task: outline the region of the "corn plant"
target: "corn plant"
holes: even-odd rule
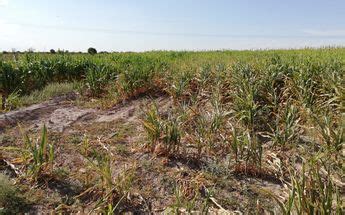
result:
[[[342,201],[339,192],[332,179],[331,168],[323,162],[323,158],[316,156],[309,161],[309,163],[304,163],[301,172],[292,171],[290,172],[291,184],[288,201],[285,203],[276,198],[284,214],[289,214],[294,211],[298,214],[343,214]],[[321,170],[322,168],[326,173],[322,175]]]
[[[154,105],[152,105],[150,109],[145,113],[145,118],[142,122],[144,129],[145,129],[148,136],[149,142],[149,146],[151,149],[151,151],[153,151],[155,147],[157,142],[159,139],[163,128],[162,126],[161,119],[159,115],[157,107]]]
[[[158,62],[151,59],[140,57],[136,57],[132,59],[131,58],[120,61],[122,65],[120,68],[121,72],[118,77],[117,82],[119,94],[123,96],[136,96],[136,94],[143,92],[150,89],[150,88],[154,87],[152,81],[157,74],[159,74],[157,70],[160,66]]]
[[[21,106],[20,97],[20,95],[18,91],[15,91],[8,95],[8,96],[5,102],[7,102],[4,105],[4,109],[5,111],[9,111],[17,108],[20,106]]]
[[[320,88],[320,95],[318,98],[319,102],[322,109],[327,110],[339,112],[343,111],[344,107],[343,103],[344,99],[344,91],[345,93],[344,82],[345,68],[342,63],[338,60],[333,60],[325,65],[323,69],[324,72],[321,75],[322,82]]]
[[[2,96],[2,108],[4,111],[6,104],[6,100],[9,95],[15,91],[20,89],[18,87],[20,86],[21,82],[19,78],[20,77],[20,73],[15,69],[11,63],[7,62],[5,62],[1,60],[0,63],[0,92]]]
[[[94,209],[94,210],[98,210],[100,209],[106,214],[113,214],[116,208],[115,206],[114,208],[114,202],[117,197],[116,189],[115,187],[115,183],[113,179],[111,167],[111,162],[110,157],[106,155],[100,154],[94,150],[93,151],[94,158],[90,158],[85,155],[84,156],[87,160],[90,168],[99,176],[100,176],[102,182],[100,186],[102,197],[98,202]]]
[[[190,71],[186,70],[179,73],[175,74],[174,75],[171,79],[172,84],[170,86],[167,90],[170,95],[176,100],[174,101],[185,100],[190,94],[189,95],[189,90],[188,88],[190,83],[192,79],[192,74]]]
[[[287,104],[283,112],[280,116],[279,112],[276,117],[274,128],[271,128],[272,132],[267,135],[273,142],[274,145],[278,145],[283,146],[287,144],[288,143],[293,143],[297,138],[299,126],[299,120],[300,120],[298,116],[296,106]]]
[[[342,149],[344,141],[344,125],[340,121],[340,125],[336,126],[334,117],[332,117],[330,113],[329,115],[319,118],[315,116],[313,116],[314,122],[315,120],[318,127],[318,131],[320,132],[323,142],[328,150],[330,151],[334,150],[339,153]]]
[[[28,135],[24,135],[24,140],[26,148],[28,148],[31,156],[32,161],[30,161],[29,168],[29,175],[35,180],[37,180],[44,171],[48,171],[50,166],[50,168],[51,172],[53,167],[54,161],[54,147],[52,144],[48,144],[47,133],[47,129],[45,125],[44,125],[42,129],[42,132],[41,137],[39,142],[34,142],[30,139]]]
[[[263,85],[261,91],[262,97],[265,98],[268,107],[269,107],[272,114],[277,114],[281,104],[285,100],[289,98],[289,90],[288,80],[290,80],[293,73],[294,69],[289,63],[283,62],[279,56],[275,56],[275,57],[271,59],[265,66],[267,68],[264,73]]]
[[[112,168],[111,167],[111,157],[97,152],[93,149],[93,158],[88,157],[84,156],[87,160],[90,168],[101,178],[102,184],[100,185],[101,193],[102,194],[100,199],[97,203],[93,211],[97,210],[105,214],[114,214],[117,209],[118,209],[120,204],[124,199],[130,191],[135,172],[134,173],[135,167],[128,169],[124,169],[123,172],[116,177],[114,177]]]
[[[105,66],[94,66],[89,68],[86,74],[86,82],[93,96],[98,96],[103,92],[105,84],[108,82],[109,82],[109,69]]]
[[[300,64],[295,68],[299,70],[293,74],[292,80],[294,83],[295,93],[304,106],[308,108],[313,108],[317,98],[319,95],[319,80],[320,74],[322,67],[318,64],[305,60],[307,61],[302,64]]]
[[[153,151],[158,141],[163,144],[165,152],[169,154],[179,152],[181,137],[181,133],[180,129],[181,123],[178,118],[174,118],[171,116],[166,120],[164,120],[160,117],[156,106],[152,105],[150,110],[146,113],[146,117],[142,122],[143,126],[146,131],[149,142],[151,150]]]
[[[173,153],[178,153],[180,148],[181,140],[181,132],[179,128],[180,126],[180,122],[175,118],[170,118],[164,124],[162,132],[162,140],[166,149],[168,154]]]
[[[263,149],[262,145],[259,141],[257,137],[251,132],[249,131],[245,131],[240,133],[236,128],[232,127],[232,137],[230,141],[231,148],[235,158],[236,163],[239,164],[244,163],[245,167],[245,169],[248,167],[254,167],[261,168],[262,161]]]
[[[233,86],[235,87],[235,91],[233,93],[233,99],[234,101],[233,108],[237,115],[237,118],[242,122],[250,129],[253,130],[254,126],[255,119],[258,113],[259,105],[256,100],[258,95],[258,88],[257,86],[258,82],[255,83],[256,75],[253,69],[248,65],[235,65],[233,69],[234,75]]]
[[[231,145],[232,152],[234,155],[236,163],[238,163],[239,162],[241,157],[239,156],[242,156],[244,148],[243,149],[243,144],[241,144],[241,138],[238,134],[238,132],[236,128],[232,126],[232,139],[230,143]],[[229,165],[230,167],[230,162]]]
[[[201,86],[205,87],[209,87],[207,85],[207,83],[209,83],[213,80],[212,77],[212,68],[210,64],[205,64],[207,65],[203,65],[200,69],[199,81],[201,85]]]
[[[209,139],[208,134],[208,126],[209,126],[208,122],[205,117],[206,116],[200,115],[196,118],[195,128],[194,131],[196,139],[197,154],[200,158],[202,156],[203,152],[203,148],[206,146]]]

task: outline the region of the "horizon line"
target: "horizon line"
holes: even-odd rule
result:
[[[287,50],[285,51],[292,50],[306,50],[311,49],[315,50],[320,49],[320,50],[325,49],[345,49],[345,45],[326,45],[322,46],[309,46],[285,48],[257,48],[235,49],[230,49],[226,48],[222,49],[181,49],[177,50],[169,49],[152,49],[141,51],[133,51],[117,50],[119,51],[114,50],[110,51],[102,50],[97,50],[98,49],[92,46],[88,48],[95,48],[98,53],[132,53],[155,52],[217,52],[224,51],[222,52],[231,51],[272,51]],[[29,48],[24,50],[18,50],[14,48],[11,49],[13,50],[1,50],[1,53],[7,52],[9,54],[17,52],[24,53],[49,53],[52,49],[57,52],[60,51],[63,53],[88,53],[87,51],[62,49],[56,49],[52,48],[48,50],[37,50],[33,48]]]

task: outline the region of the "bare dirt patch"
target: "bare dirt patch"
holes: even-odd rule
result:
[[[15,111],[7,112],[9,113],[0,114],[0,132],[2,132],[5,128],[9,128],[15,126],[19,123],[24,122],[40,122],[48,117],[52,113],[57,109],[66,107],[70,106],[71,101],[76,100],[76,94],[70,94],[65,96],[57,97],[49,101],[27,107]]]

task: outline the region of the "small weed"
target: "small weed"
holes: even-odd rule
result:
[[[175,194],[174,198],[174,202],[170,207],[171,213],[178,214],[182,214],[184,213],[191,214],[196,211],[192,211],[198,208],[196,208],[196,206],[197,195],[196,194],[192,199],[186,198],[184,193],[181,187],[179,186],[175,186],[175,189],[174,194]]]
[[[128,156],[130,153],[129,149],[125,146],[127,145],[119,144],[117,144],[115,149],[117,153],[124,156]]]

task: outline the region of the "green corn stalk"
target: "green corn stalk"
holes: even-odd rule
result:
[[[161,135],[162,129],[162,123],[158,113],[157,106],[153,105],[152,105],[150,110],[146,112],[146,116],[145,118],[142,122],[144,129],[145,129],[148,136],[149,141],[152,152],[153,151],[157,141],[158,141]]]
[[[165,123],[163,131],[163,141],[167,148],[169,153],[173,152],[174,153],[179,152],[180,145],[181,139],[181,132],[179,128],[179,123],[177,119],[172,119],[171,117],[168,121],[168,122]]]
[[[32,158],[33,160],[30,165],[30,169],[29,174],[34,178],[32,179],[37,180],[40,175],[48,166],[50,163],[51,169],[50,168],[51,172],[53,170],[54,158],[54,148],[52,144],[48,144],[47,141],[47,129],[45,125],[44,125],[42,129],[42,131],[41,138],[39,143],[35,143],[31,141],[31,140],[27,134],[25,135],[24,140],[26,146],[29,150]]]

